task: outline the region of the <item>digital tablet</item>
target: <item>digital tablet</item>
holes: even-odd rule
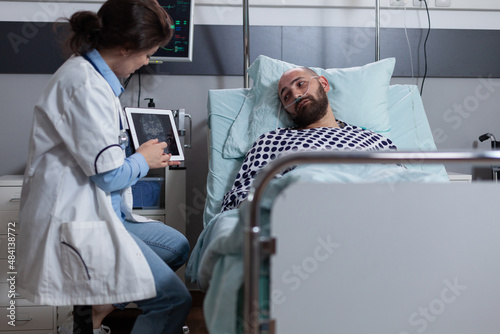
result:
[[[152,139],[157,139],[161,142],[166,142],[168,145],[164,152],[172,154],[170,161],[184,161],[184,156],[173,114],[172,110],[167,110],[148,108],[138,108],[126,107],[124,108],[129,126],[132,142],[136,150],[142,144]]]

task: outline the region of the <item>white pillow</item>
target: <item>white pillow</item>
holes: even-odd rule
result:
[[[328,93],[330,103],[336,118],[357,126],[387,135],[391,129],[387,112],[389,86],[395,63],[395,58],[389,58],[359,67],[340,69],[332,69],[310,68],[328,79],[332,88]],[[223,149],[223,158],[238,158],[244,156],[255,140],[262,134],[278,127],[290,127],[294,125],[282,107],[278,97],[277,88],[279,80],[285,71],[299,66],[260,55],[249,68],[248,73],[253,80],[253,84],[230,130]]]

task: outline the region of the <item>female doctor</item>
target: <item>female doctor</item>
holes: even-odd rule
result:
[[[123,129],[127,124],[118,98],[123,89],[118,78],[125,78],[147,63],[149,58],[161,45],[165,45],[172,36],[171,19],[155,0],[107,0],[97,13],[84,11],[75,13],[69,20],[72,32],[67,42],[74,55],[62,65],[50,80],[36,106],[21,200],[18,266],[18,288],[24,296],[35,303],[49,305],[93,305],[93,319],[94,333],[109,333],[109,328],[101,325],[102,319],[116,307],[124,307],[124,303],[135,301],[143,313],[136,320],[132,333],[180,333],[191,306],[190,294],[183,283],[174,272],[187,261],[189,250],[188,242],[182,234],[164,224],[133,215],[131,211],[131,186],[151,168],[161,168],[176,164],[163,151],[167,144],[153,140],[143,144],[131,157],[125,157],[126,138]]]

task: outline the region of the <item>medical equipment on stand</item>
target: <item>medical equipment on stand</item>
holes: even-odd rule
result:
[[[190,114],[186,114],[185,109],[181,108],[183,109],[174,110],[174,119],[176,120],[176,124],[178,129],[179,136],[181,137],[181,141],[185,149],[186,148],[192,148],[192,118]],[[189,142],[187,145],[185,142],[186,131],[185,124],[185,118],[189,119]]]
[[[182,144],[184,148],[192,148],[191,144],[192,142],[192,118],[190,114],[186,114],[184,108],[172,110],[174,117],[179,136],[181,140],[181,144]],[[189,143],[185,145],[185,137],[186,135],[185,120],[187,117],[189,120]],[[148,100],[148,108],[155,108],[154,98],[146,98],[143,100]]]
[[[500,142],[498,142],[493,134],[489,133],[485,133],[479,137],[479,139],[482,143],[488,139],[492,140],[491,141],[491,149],[493,150],[497,150],[500,146]],[[492,166],[491,165],[493,181],[498,182],[498,172],[500,172],[500,166]]]
[[[135,211],[141,215],[151,214],[156,216],[151,218],[157,220],[162,220],[168,225],[176,229],[180,232],[185,235],[187,222],[186,207],[187,195],[186,191],[187,179],[187,171],[184,160],[180,166],[171,166],[167,168],[159,175],[150,175],[153,176],[159,176],[164,179],[163,190],[164,188],[164,197],[161,201],[159,210],[145,210],[148,212]],[[191,115],[185,113],[185,108],[179,109],[170,109],[172,113],[179,137],[180,145],[186,148],[192,148],[192,120]],[[185,119],[189,117],[189,141],[187,144],[185,139],[186,135],[186,128]],[[183,266],[176,272],[180,279],[184,280],[185,267]],[[148,108],[156,108],[153,98],[145,98],[149,101]],[[158,218],[158,214],[163,215],[163,219]]]

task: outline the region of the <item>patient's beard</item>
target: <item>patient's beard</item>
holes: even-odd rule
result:
[[[324,89],[321,85],[318,91],[319,97],[317,98],[311,95],[304,97],[304,100],[308,99],[309,103],[306,104],[300,108],[296,109],[296,114],[293,120],[298,128],[305,128],[310,125],[318,121],[325,116],[328,111],[328,98]]]

